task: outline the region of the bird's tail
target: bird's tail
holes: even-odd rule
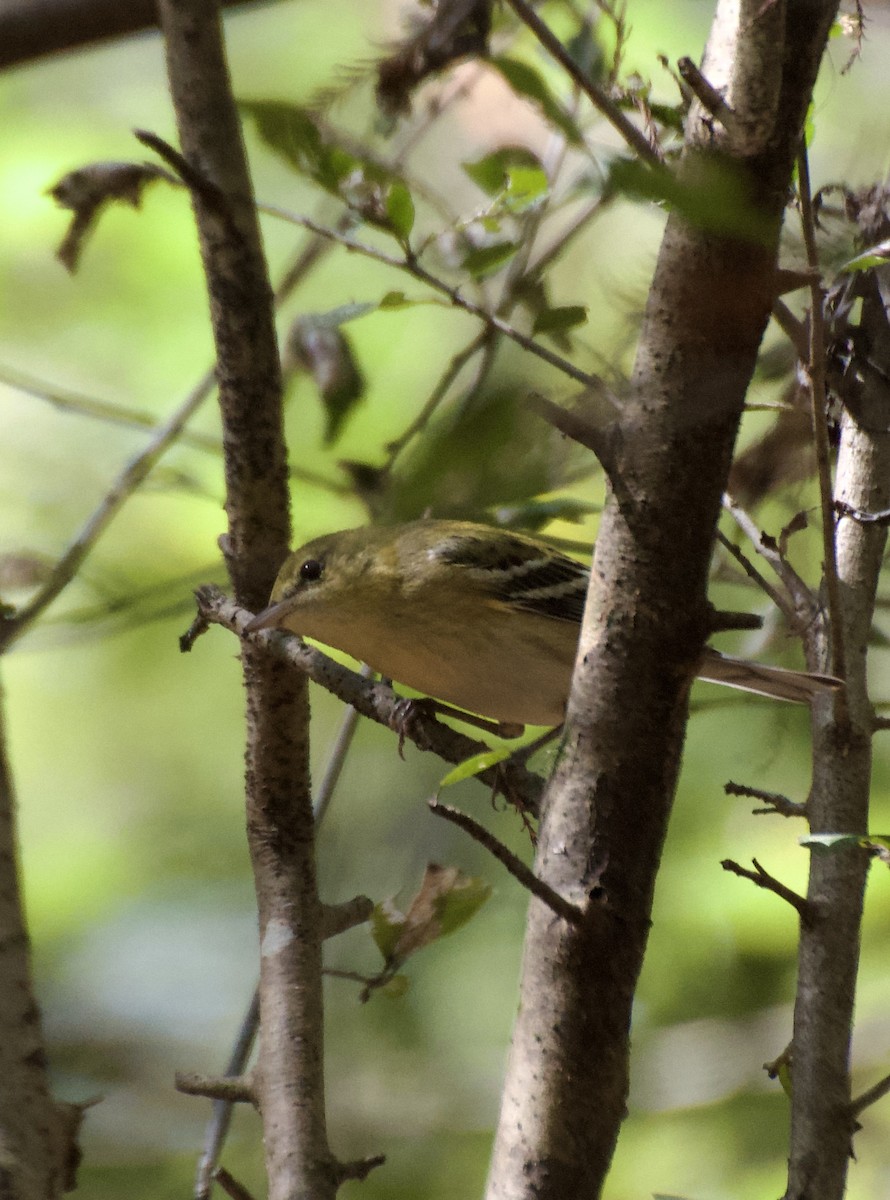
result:
[[[765,665],[724,655],[708,647],[697,675],[701,679],[780,700],[796,703],[808,704],[818,695],[837,689],[843,685],[840,679],[830,676]]]

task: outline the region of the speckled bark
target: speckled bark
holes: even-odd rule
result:
[[[850,1044],[859,955],[860,929],[868,860],[865,850],[849,847],[830,854],[812,854],[807,897],[813,917],[801,930],[792,1058],[791,1150],[786,1200],[840,1200],[844,1193],[854,1128],[850,1113]],[[842,604],[847,681],[847,722],[838,724],[830,703],[819,704],[813,714],[814,774],[807,815],[812,833],[868,833],[873,717],[867,686],[867,658],[878,580],[886,546],[887,526],[843,517],[838,522],[836,544]],[[868,514],[890,510],[890,416],[890,330],[885,302],[888,270],[884,266],[884,296],[880,295],[876,274],[862,276],[862,335],[870,363],[855,409],[843,416],[836,480],[836,498],[844,505]],[[867,235],[868,241],[889,235],[886,221]],[[812,646],[811,660],[829,666],[819,645]]]
[[[32,982],[29,941],[22,905],[18,869],[15,800],[6,752],[2,699],[0,691],[0,1034],[0,1195],[15,1200],[56,1200],[72,1185],[78,1156],[74,1139],[79,1122],[75,1108],[55,1103],[49,1089],[46,1056],[39,1012]]]
[[[224,547],[237,601],[255,612],[266,602],[289,541],[288,498],[281,407],[281,387],[272,302],[237,115],[226,71],[218,13],[209,0],[161,0],[159,10],[167,48],[168,69],[184,157],[210,186],[193,192],[217,353],[225,458],[229,535]],[[316,887],[313,820],[308,765],[308,709],[305,679],[255,646],[244,645],[242,654],[247,700],[246,790],[248,835],[258,901],[261,947],[260,995],[261,1025],[257,1080],[271,1200],[325,1200],[336,1193],[337,1170],[327,1144],[322,1060],[321,909]]]
[[[668,221],[642,330],[629,405],[621,424],[621,457],[597,541],[591,588],[563,747],[547,793],[536,867],[541,878],[590,913],[586,928],[569,927],[533,899],[526,933],[520,1000],[488,1190],[489,1200],[592,1200],[601,1193],[627,1102],[630,1009],[647,939],[655,878],[675,787],[687,714],[687,693],[705,632],[706,579],[716,521],[744,400],[772,300],[778,233],[800,131],[835,5],[795,0],[785,5],[720,3],[704,72],[726,88],[735,106],[756,95],[756,111],[737,147],[697,109],[690,115],[682,173],[692,183],[711,162],[732,168],[760,215],[757,238],[745,239],[692,228],[676,213]],[[761,89],[740,86],[739,70],[756,71],[758,46],[774,55],[778,38],[780,65],[771,102]],[[759,129],[757,153],[750,153],[752,129]],[[736,57],[729,64],[720,58],[728,45]],[[769,38],[761,36],[759,20],[769,21]],[[774,113],[765,133],[764,112]]]

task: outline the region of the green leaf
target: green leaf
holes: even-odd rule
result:
[[[260,138],[290,165],[346,204],[365,221],[394,235],[402,244],[406,242],[414,223],[414,204],[409,189],[403,180],[378,163],[355,154],[336,142],[332,133],[324,129],[306,109],[279,101],[241,101],[240,109],[254,121]]]
[[[375,905],[371,917],[370,923],[372,936],[385,961],[390,962],[394,956],[395,949],[406,923],[406,916],[398,910],[391,901],[387,900]]]
[[[402,308],[411,306],[420,302],[410,299],[403,291],[389,291],[381,299],[378,306],[380,310],[397,310]]]
[[[492,887],[483,881],[466,876],[456,868],[428,864],[422,881],[405,914],[399,911],[391,900],[375,906],[371,919],[372,935],[389,968],[397,967],[413,954],[442,937],[453,932],[468,921],[488,898]]]
[[[395,181],[390,185],[386,198],[386,213],[393,231],[401,241],[406,243],[413,228],[415,217],[415,207],[409,190],[405,184],[400,181]]]
[[[886,265],[890,258],[890,239],[887,239],[865,250],[844,264],[839,269],[839,273],[848,273],[870,269]]]
[[[298,171],[306,174],[329,189],[336,185],[337,175],[317,124],[307,110],[295,105],[274,101],[241,101],[239,106],[255,123],[258,135],[268,146]]]
[[[488,246],[475,248],[469,251],[465,256],[462,262],[462,267],[477,279],[482,278],[495,272],[511,258],[519,248],[517,242],[503,241]]]
[[[502,206],[510,212],[521,212],[538,203],[548,192],[548,181],[546,173],[538,157],[523,147],[506,146],[473,162],[461,164],[464,171],[487,195],[499,198]]]
[[[472,778],[509,757],[513,752],[512,747],[502,747],[477,754],[461,762],[446,774],[439,783],[438,791]]]
[[[410,988],[410,979],[403,974],[397,973],[392,976],[379,990],[381,994],[392,1000],[400,999],[406,995]]]
[[[535,104],[549,121],[560,129],[570,143],[578,145],[584,140],[575,122],[554,97],[544,79],[536,69],[525,63],[507,56],[495,56],[489,62],[504,78],[515,93]]]
[[[436,901],[436,908],[440,923],[440,936],[446,936],[454,932],[468,922],[488,900],[492,893],[492,886],[484,880],[460,875],[449,889],[441,894]]]
[[[563,332],[586,323],[588,316],[587,306],[571,305],[543,309],[536,315],[533,326],[533,334]]]

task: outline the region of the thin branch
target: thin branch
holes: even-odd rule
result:
[[[228,1077],[207,1076],[195,1073],[177,1072],[175,1076],[175,1088],[182,1093],[235,1102],[257,1104],[257,1096],[253,1079],[249,1076]]]
[[[890,1073],[851,1102],[850,1109],[851,1116],[857,1118],[868,1107],[876,1103],[890,1093]]]
[[[374,909],[374,903],[368,897],[358,896],[349,900],[333,905],[324,905],[322,919],[322,936],[325,941],[337,936],[368,921]]]
[[[214,1174],[213,1179],[232,1200],[255,1200],[251,1192],[237,1180],[224,1168],[220,1167]]]
[[[781,794],[735,783],[729,780],[724,786],[725,795],[746,797],[763,801],[770,807],[763,809],[754,809],[754,813],[758,815],[773,815],[777,814],[786,817],[805,817],[807,813],[807,805],[792,801]]]
[[[398,438],[387,444],[387,459],[383,469],[386,473],[391,470],[400,454],[412,439],[423,431],[465,366],[490,340],[492,334],[490,329],[485,329],[474,337],[469,343],[456,352],[435,385],[426,401],[416,416]]]
[[[202,378],[168,420],[159,426],[146,447],[131,459],[53,568],[46,582],[23,607],[0,624],[0,650],[5,649],[21,636],[33,622],[73,579],[98,539],[124,504],[145,479],[163,455],[178,439],[187,422],[213,391],[217,382],[212,370]]]
[[[575,925],[584,924],[584,912],[540,879],[515,855],[486,829],[462,811],[433,799],[428,802],[429,811],[462,829],[494,856],[521,885],[548,906],[558,917]]]
[[[25,374],[7,366],[0,365],[0,382],[25,394],[44,401],[59,410],[114,425],[141,430],[158,431],[158,421],[153,413],[89,396]],[[288,472],[292,480],[306,483],[337,495],[351,494],[347,485],[310,470],[290,465]],[[179,435],[177,444],[219,457],[223,454],[221,438],[184,428]],[[295,280],[289,286],[295,286],[296,276],[293,267],[288,274]],[[212,370],[204,378],[209,378]]]
[[[274,205],[258,204],[259,211],[306,229],[338,244],[348,251],[357,253],[381,264],[406,273],[447,298],[452,305],[479,319],[488,327],[495,330],[566,375],[581,383],[589,386],[596,382],[596,377],[582,371],[569,361],[522,333],[500,318],[461,295],[459,288],[453,287],[427,270],[410,254],[401,259],[351,237],[326,227],[311,219]]]
[[[793,603],[787,595],[775,588],[755,566],[739,546],[718,530],[716,535],[718,540],[742,568],[747,576],[767,595],[777,608],[793,625],[799,621]]]
[[[632,150],[638,154],[642,161],[652,166],[663,167],[661,156],[644,135],[627,117],[613,100],[606,96],[581,69],[561,41],[540,18],[525,0],[508,0],[510,6],[522,22],[527,25],[534,35],[597,109],[614,127]]]
[[[813,434],[820,494],[824,567],[828,600],[832,658],[829,669],[840,678],[846,678],[846,661],[835,533],[835,514],[830,459],[831,455],[826,418],[826,378],[824,309],[825,293],[820,277],[816,276],[811,285],[810,338],[808,364],[811,397]],[[815,272],[820,270],[806,146],[803,142],[797,161],[798,172],[801,224],[809,268]],[[847,721],[845,693],[838,696],[837,720]]]
[[[353,1180],[361,1182],[365,1180],[373,1169],[386,1164],[386,1155],[376,1155],[361,1159],[338,1164],[337,1171],[338,1179],[342,1182]]]
[[[223,1098],[218,1097],[214,1099],[210,1118],[205,1129],[204,1142],[196,1173],[194,1194],[196,1200],[209,1200],[213,1180],[223,1145],[228,1134],[237,1097],[231,1094]],[[259,1023],[259,991],[255,988],[249,1007],[243,1019],[224,1076],[242,1080],[253,1048]]]
[[[707,112],[722,124],[730,138],[742,131],[738,116],[721,94],[706,78],[690,58],[684,55],[677,62],[677,69],[681,78],[698,99]]]
[[[596,391],[596,397],[601,403],[596,407],[607,412],[593,410],[589,416],[583,410],[579,412],[569,410],[553,402],[539,392],[532,392],[526,398],[527,406],[546,422],[569,438],[591,450],[614,485],[617,481],[617,448],[619,440],[618,404],[602,384]]]
[[[799,360],[803,362],[807,360],[809,352],[809,342],[806,325],[799,320],[784,301],[777,298],[773,303],[772,316],[791,342]]]
[[[724,870],[746,879],[778,896],[792,906],[798,913],[802,923],[807,924],[812,920],[812,908],[807,900],[783,884],[764,869],[756,859],[752,859],[755,870],[751,870],[730,859],[725,859],[720,863]]]
[[[749,515],[728,493],[723,500],[723,505],[784,585],[794,604],[793,622],[798,631],[806,629],[818,617],[819,608],[817,600],[809,587],[771,540],[765,537],[763,532]],[[786,611],[786,605],[780,605],[781,611]]]

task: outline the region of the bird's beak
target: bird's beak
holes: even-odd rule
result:
[[[291,610],[292,606],[287,600],[278,602],[267,607],[254,617],[244,628],[243,633],[251,634],[262,630],[276,628],[280,626]]]

